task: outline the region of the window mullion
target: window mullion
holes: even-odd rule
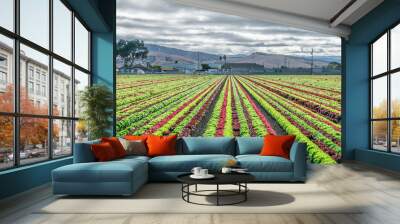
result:
[[[71,46],[72,46],[71,51],[72,61],[74,66],[71,67],[71,88],[72,94],[71,117],[75,118],[75,23],[74,19],[75,17],[75,13],[76,12],[72,11],[71,19],[72,27],[71,31],[72,29],[71,36],[72,34],[71,43],[72,41]],[[76,121],[72,121],[71,143],[72,156],[74,154],[75,136],[75,131]]]
[[[391,108],[391,76],[390,72],[387,76],[387,90],[388,88],[387,96],[388,100],[387,102],[388,118],[390,118],[392,117]],[[387,33],[387,60],[387,71],[390,71],[390,53],[391,49],[390,40],[390,29]],[[391,120],[389,120],[387,125],[388,125],[387,130],[388,134],[387,132],[388,139],[387,137],[388,143],[388,152],[391,152],[392,141],[391,138]]]
[[[18,114],[20,111],[20,107],[19,103],[20,97],[20,46],[19,39],[15,38],[14,41],[14,69],[13,67],[14,73],[14,112]],[[20,121],[19,117],[14,116],[14,131],[13,135],[14,141],[14,166],[20,166],[20,155],[19,151],[20,147]],[[19,27],[20,23],[19,16],[20,0],[14,0],[14,30],[18,36],[20,31]]]

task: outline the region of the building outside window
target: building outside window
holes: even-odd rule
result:
[[[0,102],[0,122],[4,131],[0,133],[0,170],[6,169],[72,155],[74,141],[87,139],[86,128],[79,120],[79,113],[75,113],[71,106],[79,101],[79,92],[82,86],[89,85],[90,75],[90,32],[82,21],[76,17],[75,12],[65,5],[64,1],[58,0],[45,0],[37,0],[33,1],[18,1],[20,6],[18,13],[11,12],[14,17],[21,16],[13,20],[19,21],[17,29],[11,29],[0,24],[7,32],[0,29],[0,83],[4,83],[12,88],[0,89],[0,98],[4,97],[10,100]],[[15,89],[14,76],[18,77],[20,87]],[[17,99],[13,99],[16,89],[20,89],[20,93]],[[15,65],[19,66],[18,74],[13,74]],[[13,61],[14,53],[18,56],[19,62]],[[65,88],[65,86],[79,86],[79,89],[71,88]],[[53,89],[50,90],[50,79],[53,79]],[[14,101],[17,105],[19,112],[14,111]],[[17,124],[18,133],[12,132]],[[58,55],[60,62],[52,55]],[[32,132],[39,133],[32,138]],[[80,46],[84,46],[84,49],[76,49]],[[61,102],[56,100],[61,96]],[[11,31],[16,35],[9,35]],[[77,43],[73,49],[73,42]],[[76,73],[80,74],[74,79]],[[54,105],[50,104],[52,98]],[[74,61],[71,56],[75,55]],[[54,26],[50,29],[50,24]],[[40,11],[40,14],[34,13]],[[20,49],[17,53],[16,49]]]

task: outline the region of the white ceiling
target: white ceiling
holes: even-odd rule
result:
[[[351,31],[350,26],[382,2],[384,0],[174,0],[179,3],[190,6],[197,7],[213,11],[240,16],[293,27],[347,38]]]

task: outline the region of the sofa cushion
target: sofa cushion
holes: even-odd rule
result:
[[[101,162],[113,160],[118,158],[115,151],[110,143],[106,142],[104,142],[97,144],[93,144],[91,145],[91,149],[96,159],[96,161],[100,161]]]
[[[236,156],[237,161],[238,159],[239,165],[243,168],[247,168],[249,172],[292,172],[293,170],[293,164],[291,160],[286,159],[282,157],[272,156],[249,155],[240,155]]]
[[[147,172],[147,164],[146,162],[139,159],[121,159],[123,160],[118,160],[106,162],[102,162],[80,163],[72,164],[57,168],[52,172],[53,176],[53,181],[64,182],[128,182],[132,181],[132,177],[135,172]],[[147,173],[142,174],[147,176]]]
[[[228,137],[183,137],[181,143],[182,149],[182,154],[192,155],[207,154],[219,154],[234,155],[235,149],[234,138]]]
[[[168,136],[154,136],[150,135],[152,136],[148,136],[146,141],[148,149],[148,156],[154,157],[154,156],[175,155],[177,151],[176,142],[177,137],[176,135]]]
[[[149,170],[154,172],[155,171],[159,171],[168,172],[172,171],[177,172],[190,172],[193,167],[202,167],[214,172],[218,171],[226,164],[228,160],[235,159],[232,155],[217,155],[213,154],[211,155],[185,155],[163,156],[155,157],[149,160]]]
[[[92,140],[94,141],[90,141],[79,143],[75,143],[74,151],[73,156],[73,162],[75,163],[79,163],[94,162],[97,160],[96,159],[92,151],[91,150],[91,145],[94,144],[98,144],[102,141],[98,140]]]
[[[277,136],[275,135],[266,135],[264,138],[264,144],[262,149],[260,155],[265,156],[278,156],[283,157],[287,159],[290,159],[290,155],[289,157],[291,147],[293,143],[295,140],[296,136],[292,135]]]
[[[236,140],[236,155],[253,154],[258,154],[260,153],[264,143],[264,138],[262,137],[237,137]]]
[[[101,139],[102,143],[105,142],[109,143],[112,147],[114,151],[117,158],[121,158],[126,156],[126,152],[123,146],[119,140],[119,138],[115,137],[104,137]]]

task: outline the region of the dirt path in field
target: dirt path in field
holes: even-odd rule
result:
[[[223,87],[227,81],[227,77],[225,77],[223,82],[221,84],[215,99],[213,101],[209,106],[204,116],[200,122],[199,123],[196,129],[192,132],[191,136],[203,136],[204,132],[211,117],[211,115],[213,111],[217,101],[217,99],[221,92],[224,88]]]

